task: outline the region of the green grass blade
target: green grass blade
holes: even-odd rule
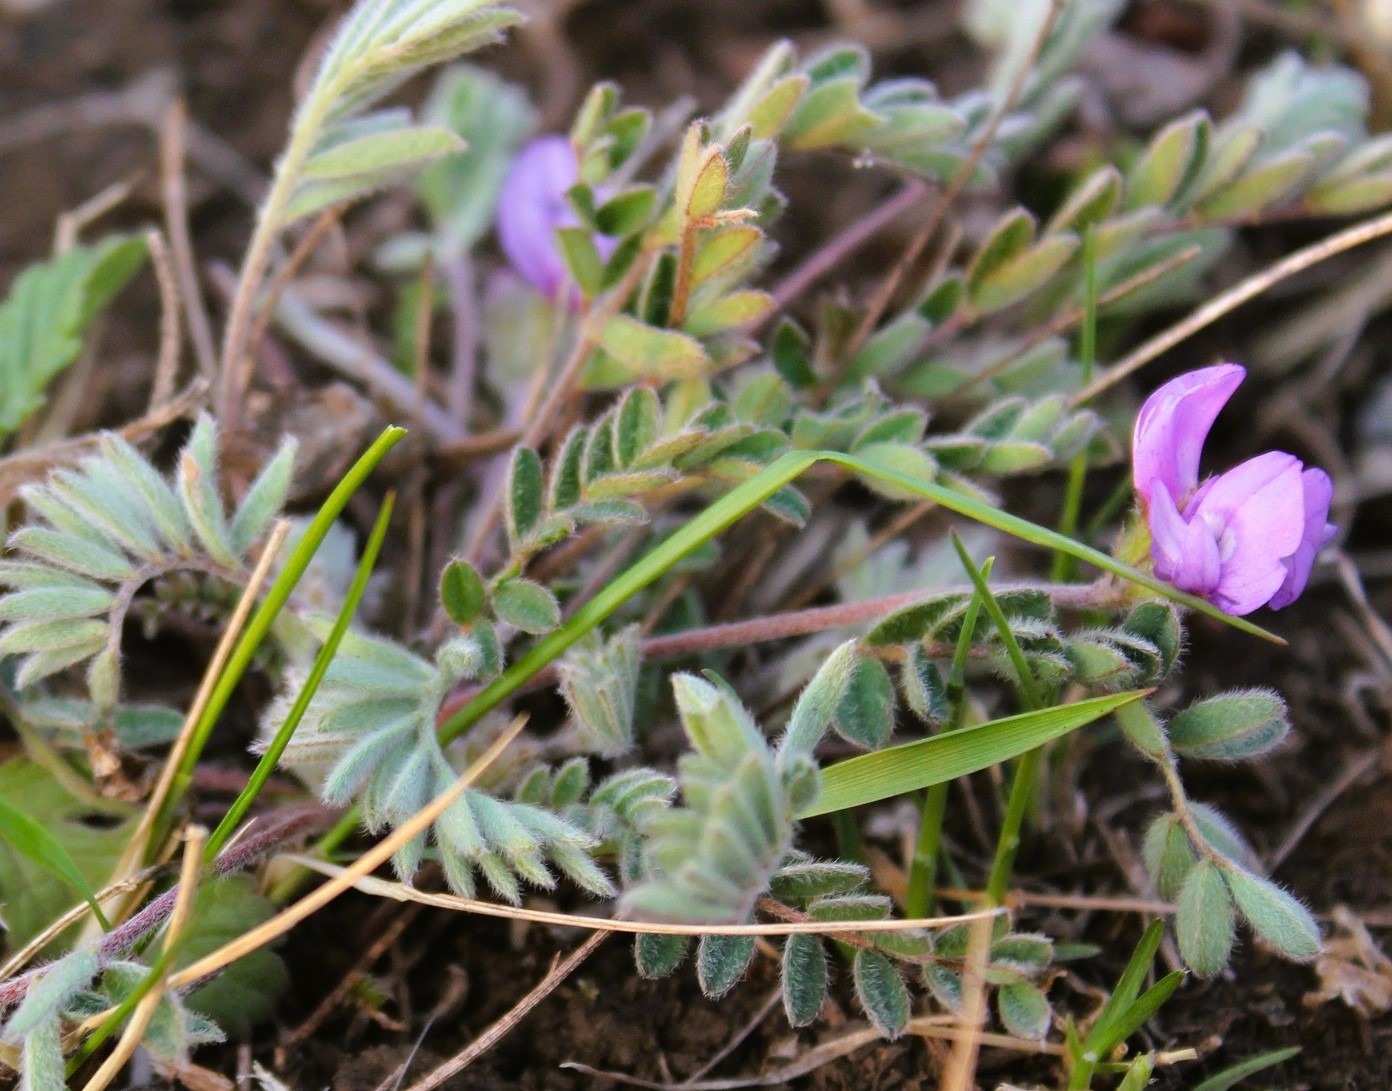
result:
[[[1301,1052],[1301,1047],[1288,1047],[1259,1055],[1214,1075],[1195,1087],[1193,1091],[1226,1091],[1248,1076],[1286,1061]]]
[[[324,502],[249,621],[235,647],[191,736],[172,789],[155,824],[156,835],[151,841],[151,851],[161,844],[168,820],[191,780],[192,771],[217,721],[279,613],[291,595],[323,540],[352,497],[386,454],[407,432],[402,428],[390,425],[354,464]]]
[[[816,801],[796,817],[806,818],[885,799],[963,776],[1010,759],[1108,715],[1120,707],[1144,697],[1148,691],[1136,691],[1093,698],[1068,705],[1024,713],[848,759],[823,771],[822,791]]]
[[[331,630],[316,656],[312,668],[286,718],[254,769],[246,785],[209,838],[204,851],[204,862],[212,863],[270,777],[321,683],[356,612],[382,547],[394,505],[395,493],[388,493],[367,543],[344,601]]]
[[[0,799],[0,834],[16,851],[72,889],[87,903],[105,931],[111,927],[96,899],[95,894],[64,847],[42,824]]]

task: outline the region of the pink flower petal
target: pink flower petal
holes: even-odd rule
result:
[[[1319,550],[1334,538],[1337,528],[1327,520],[1334,487],[1328,474],[1318,469],[1305,469],[1301,478],[1303,493],[1304,525],[1302,539],[1294,553],[1284,561],[1287,572],[1284,582],[1267,604],[1273,609],[1281,609],[1295,600],[1304,590]]]
[[[1300,460],[1284,452],[1269,452],[1256,457],[1219,476],[1187,517],[1207,523],[1218,537],[1222,575],[1209,598],[1220,608],[1237,616],[1248,613],[1267,603],[1287,579],[1286,561],[1300,545],[1306,524]]]
[[[552,299],[556,299],[568,277],[555,234],[557,228],[576,224],[577,218],[565,199],[565,193],[578,182],[578,164],[575,151],[567,136],[549,135],[533,139],[519,151],[501,187],[497,216],[498,239],[505,256],[514,269],[540,293]]]
[[[1147,398],[1138,416],[1133,438],[1133,475],[1136,491],[1147,505],[1154,502],[1155,484],[1162,483],[1174,501],[1183,502],[1198,484],[1198,473],[1202,447],[1216,417],[1245,377],[1245,370],[1237,364],[1224,364],[1184,374],[1163,385]]]
[[[1155,495],[1149,511],[1155,574],[1190,593],[1207,596],[1218,584],[1221,571],[1218,540],[1211,528],[1201,519],[1186,521],[1177,509],[1163,481],[1157,481]]]

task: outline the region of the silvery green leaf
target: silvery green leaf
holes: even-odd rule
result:
[[[574,505],[571,510],[572,515],[577,509],[589,511],[592,519],[594,510],[593,505],[602,504],[634,497],[669,484],[678,479],[679,475],[672,470],[658,469],[605,474],[593,478],[586,484],[584,505]]]
[[[1008,268],[1011,262],[1028,251],[1035,238],[1035,220],[1025,209],[1016,208],[1007,213],[999,220],[985,240],[979,247],[968,268],[966,276],[967,295],[975,298],[985,281],[999,270]]]
[[[1177,899],[1186,879],[1196,863],[1196,856],[1188,835],[1176,815],[1167,813],[1157,817],[1148,829],[1143,842],[1143,853],[1147,872],[1161,897],[1167,900]]]
[[[877,1030],[886,1037],[893,1039],[903,1033],[910,1015],[910,1000],[908,991],[896,967],[886,956],[875,950],[857,949],[853,961],[853,976],[858,1001]]]
[[[45,967],[40,977],[29,989],[23,1000],[4,1025],[3,1038],[6,1043],[15,1045],[32,1035],[43,1021],[60,1015],[74,994],[86,987],[101,969],[102,957],[95,946],[87,946],[72,952]]]
[[[1337,65],[1315,65],[1291,49],[1278,56],[1249,81],[1238,116],[1259,126],[1267,133],[1264,149],[1285,149],[1320,131],[1331,131],[1356,140],[1364,135],[1369,93],[1365,79],[1352,69]]]
[[[1234,760],[1256,756],[1278,745],[1288,734],[1290,727],[1285,701],[1273,691],[1262,689],[1227,692],[1195,703],[1171,719],[1168,729],[1171,745],[1184,756],[1212,760]]]
[[[105,613],[115,602],[115,595],[101,586],[84,582],[77,586],[43,587],[13,592],[0,598],[0,622],[15,622],[43,620],[55,621],[87,617]]]
[[[105,719],[115,705],[119,695],[120,679],[120,659],[119,648],[108,642],[101,651],[92,658],[88,665],[86,680],[87,688],[95,710]]]
[[[1122,188],[1122,177],[1115,167],[1107,165],[1088,175],[1074,190],[1048,221],[1044,231],[1046,235],[1071,232],[1081,237],[1088,227],[1108,219],[1117,211],[1120,204]]]
[[[790,717],[783,737],[779,744],[780,761],[795,753],[810,754],[823,737],[846,690],[857,662],[855,640],[840,645],[827,657],[800,694]]]
[[[191,545],[191,528],[174,489],[170,485],[130,443],[114,433],[104,433],[100,441],[101,455],[115,470],[144,500],[143,508],[170,548],[182,552]]]
[[[810,918],[820,921],[870,921],[887,919],[893,906],[891,900],[885,895],[852,892],[845,894],[820,897],[809,902],[806,909]]]
[[[900,689],[910,710],[926,723],[936,726],[946,722],[950,715],[946,684],[936,664],[929,659],[921,644],[916,643],[908,645],[900,671]]]
[[[906,644],[921,641],[933,635],[942,624],[965,607],[967,597],[959,592],[934,596],[896,611],[888,616],[872,629],[866,638],[867,643],[877,646]]]
[[[1002,1023],[1009,1032],[1018,1037],[1038,1041],[1046,1036],[1052,1021],[1052,1012],[1046,996],[1039,988],[1027,982],[1013,982],[1002,986],[997,990],[996,1001]]]
[[[1239,911],[1255,932],[1287,958],[1301,962],[1313,960],[1322,950],[1318,926],[1309,912],[1299,901],[1273,883],[1239,868],[1225,870],[1228,886]]]
[[[1047,966],[1053,958],[1054,943],[1050,938],[1043,935],[1027,933],[1010,933],[991,944],[990,961],[994,964],[1005,964],[1027,971],[1037,970]]]
[[[75,647],[86,646],[95,640],[105,641],[108,625],[103,621],[79,619],[29,621],[8,627],[0,637],[0,655],[7,655],[58,652]]]
[[[708,339],[749,327],[763,319],[775,306],[773,298],[764,291],[745,289],[729,293],[695,307],[682,324],[683,331],[696,338]]]
[[[795,1028],[808,1025],[817,1017],[826,999],[828,983],[828,970],[825,952],[820,939],[813,935],[800,933],[789,936],[784,945],[781,962],[781,989],[784,1008],[789,1021]]]
[[[239,563],[232,544],[218,486],[217,457],[218,438],[217,427],[210,415],[202,414],[180,456],[178,474],[178,486],[185,513],[202,547],[214,559],[231,567]]]
[[[1294,148],[1280,154],[1265,159],[1199,203],[1197,210],[1204,218],[1217,219],[1249,216],[1262,212],[1298,190],[1317,168],[1317,162],[1311,154],[1300,148]]]
[[[560,623],[561,619],[559,606],[553,594],[541,584],[522,578],[513,578],[497,586],[493,593],[493,606],[499,620],[511,625],[526,633],[544,633],[556,628]]]
[[[870,880],[870,872],[863,865],[837,860],[823,861],[808,858],[783,865],[772,878],[770,890],[774,897],[786,902],[802,905],[814,898],[849,893],[864,887]]]
[[[709,360],[705,350],[695,338],[676,331],[659,329],[626,315],[616,315],[604,324],[600,337],[600,347],[624,369],[626,381],[642,379],[674,380],[699,377]]]
[[[923,967],[923,982],[936,1000],[951,1012],[959,1014],[964,1010],[963,981],[961,974],[947,966],[936,962],[930,962]]]
[[[320,788],[320,794],[324,801],[336,805],[343,805],[351,801],[376,774],[384,761],[389,755],[400,752],[400,748],[410,746],[415,734],[413,721],[407,722],[365,735],[340,756]]]
[[[461,559],[455,559],[446,566],[441,575],[440,594],[442,605],[452,621],[459,625],[468,625],[482,612],[487,603],[487,593],[481,576],[469,562]]]
[[[690,940],[685,936],[642,933],[635,937],[634,949],[635,965],[641,977],[651,980],[664,977],[672,973],[686,956]]]
[[[1203,977],[1213,976],[1227,966],[1235,938],[1234,909],[1229,890],[1221,869],[1209,860],[1201,860],[1190,873],[1183,886],[1177,903],[1175,925],[1181,954],[1190,968]]]
[[[1129,211],[1148,206],[1164,207],[1177,205],[1204,165],[1211,135],[1211,122],[1204,112],[1196,111],[1169,123],[1152,138],[1145,152],[1130,170],[1127,179],[1125,208]]]
[[[281,443],[276,453],[253,482],[235,513],[230,530],[231,544],[237,553],[244,554],[266,533],[283,506],[292,479],[298,443],[292,436]]]
[[[750,936],[705,935],[699,939],[696,962],[698,981],[705,996],[712,999],[718,999],[730,990],[742,977],[752,960],[756,947],[755,937]]]
[[[1159,650],[1162,660],[1162,672],[1167,673],[1172,669],[1183,647],[1183,632],[1176,609],[1170,604],[1162,602],[1146,602],[1135,607],[1122,624],[1123,630],[1144,639]]]
[[[1370,211],[1383,207],[1392,202],[1392,173],[1386,171],[1366,176],[1332,181],[1321,181],[1305,195],[1304,204],[1313,212],[1334,215],[1348,215]]]
[[[1079,249],[1079,238],[1071,233],[1044,236],[1038,243],[996,263],[989,271],[976,270],[975,274],[969,274],[969,298],[977,310],[984,314],[998,311],[1044,288]]]
[[[131,577],[136,571],[136,564],[124,555],[91,541],[45,527],[34,525],[22,527],[11,536],[10,546],[57,567],[100,580],[120,581]]]
[[[1099,637],[1091,639],[1084,638],[1069,640],[1065,647],[1065,653],[1074,670],[1077,681],[1084,685],[1102,687],[1115,690],[1125,689],[1137,679],[1139,673],[1131,659],[1112,643]]]
[[[562,692],[574,718],[583,735],[585,747],[602,756],[617,757],[633,746],[635,701],[642,660],[640,630],[637,625],[625,627],[605,642],[576,646],[562,659],[558,667]]]
[[[877,749],[887,743],[893,731],[895,698],[893,684],[883,663],[873,658],[861,658],[856,661],[834,713],[833,726],[841,737],[864,749]]]
[[[509,540],[514,550],[527,541],[536,527],[542,513],[543,501],[542,469],[540,458],[533,449],[523,446],[515,450],[509,469],[505,513]]]
[[[548,856],[567,878],[596,898],[613,898],[617,893],[615,886],[593,860],[587,852],[572,845],[558,843],[548,846]]]
[[[118,482],[100,479],[100,463],[83,467],[84,472],[58,470],[41,487],[41,491],[53,502],[64,507],[85,524],[86,535],[118,546],[127,553],[145,560],[155,560],[163,554],[162,546],[156,534],[143,518],[141,508],[132,502],[133,498]],[[32,504],[36,498],[34,492],[26,492],[26,499]],[[54,526],[72,531],[55,521]]]
[[[933,324],[916,311],[911,310],[900,315],[876,331],[856,353],[846,371],[844,381],[853,382],[893,375],[909,363],[920,351]],[[862,444],[882,439],[898,439],[904,442],[917,443],[922,437],[922,429],[917,434],[909,436],[900,435],[860,436],[857,441]]]
[[[780,144],[791,151],[802,151],[839,145],[855,147],[868,134],[884,123],[883,117],[865,108],[861,103],[860,90],[864,82],[864,70],[838,78],[819,76],[815,71],[820,62],[811,61],[807,70],[812,85],[802,95],[779,135]]]
[[[21,1091],[68,1091],[62,1047],[62,1029],[60,1016],[55,1012],[40,1020],[24,1038],[18,1085]]]
[[[1190,801],[1189,808],[1194,824],[1210,847],[1229,860],[1243,867],[1254,869],[1258,866],[1258,857],[1228,818],[1209,805],[1198,802]]]
[[[1263,144],[1264,134],[1262,129],[1238,116],[1228,120],[1218,128],[1211,141],[1207,161],[1190,189],[1188,197],[1191,204],[1208,197],[1224,189],[1245,170]]]
[[[857,458],[874,466],[920,481],[931,482],[936,478],[938,468],[933,456],[919,446],[895,442],[878,442],[869,444],[856,451]],[[916,498],[917,494],[898,486],[868,475],[858,475],[858,479],[869,489],[889,499],[905,501]]]
[[[990,443],[977,467],[981,473],[1002,476],[1024,473],[1044,466],[1055,460],[1055,455],[1051,447],[1038,442],[1010,440]]]

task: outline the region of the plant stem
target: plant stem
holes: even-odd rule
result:
[[[946,782],[930,786],[925,793],[920,811],[920,824],[914,856],[911,862],[909,882],[905,903],[906,913],[913,917],[928,916],[932,910],[941,854],[941,832],[946,813],[950,784]],[[982,602],[981,595],[974,590],[967,606],[947,681],[947,693],[951,715],[948,731],[960,729],[964,725],[967,706],[965,683],[965,668],[977,626]],[[989,577],[995,559],[989,557],[982,567],[983,578]]]

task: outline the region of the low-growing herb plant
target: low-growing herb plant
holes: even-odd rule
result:
[[[1171,802],[1144,834],[1144,862],[1191,971],[1211,976],[1229,965],[1239,919],[1283,957],[1312,960],[1321,942],[1309,910],[1266,877],[1233,822],[1186,792],[1179,761],[1249,760],[1279,745],[1291,729],[1284,701],[1269,689],[1216,693],[1169,712],[1189,610],[1229,622],[1249,641],[1267,634],[1235,616],[1293,602],[1330,537],[1330,477],[1278,452],[1201,481],[1203,440],[1243,372],[1230,364],[1173,379],[1141,405],[1131,445],[1137,510],[1106,552],[1118,506],[1085,535],[1078,517],[1085,476],[1126,447],[1125,406],[1106,420],[1088,405],[1098,317],[1117,324],[1192,296],[1244,223],[1268,216],[1357,212],[1392,202],[1392,142],[1366,134],[1366,89],[1354,74],[1285,55],[1256,76],[1237,111],[1219,122],[1199,111],[1168,124],[1127,162],[1097,166],[1045,215],[1009,206],[980,237],[946,247],[930,274],[857,306],[832,298],[795,320],[771,279],[786,157],[841,155],[940,195],[990,191],[1066,117],[1076,90],[1066,71],[1120,7],[1109,0],[1024,4],[984,88],[950,99],[919,78],[874,81],[866,51],[848,44],[805,56],[779,42],[719,109],[662,123],[603,83],[587,94],[568,133],[534,134],[526,95],[474,66],[440,71],[421,120],[381,102],[410,78],[495,38],[518,14],[485,0],[358,0],[322,53],[263,202],[231,304],[213,414],[199,413],[170,469],[114,432],[22,488],[0,580],[4,710],[30,751],[0,767],[0,880],[13,946],[54,960],[1,981],[3,1059],[34,1089],[54,1089],[123,1025],[155,1056],[172,1060],[269,1012],[284,967],[264,949],[229,967],[256,1001],[177,976],[243,929],[263,943],[274,904],[233,875],[332,813],[341,817],[315,850],[329,858],[359,829],[387,838],[396,877],[520,905],[532,890],[606,903],[625,919],[689,924],[689,934],[639,933],[633,957],[644,978],[671,974],[691,951],[701,990],[722,997],[760,956],[753,934],[702,933],[715,925],[795,924],[776,951],[783,1008],[795,1028],[813,1023],[842,978],[874,1028],[894,1038],[928,1008],[976,1019],[989,1006],[1006,1036],[1061,1040],[1068,1087],[1089,1088],[1100,1072],[1143,1087],[1157,1055],[1120,1063],[1116,1051],[1180,985],[1180,973],[1143,988],[1162,930],[1150,928],[1103,1009],[1080,1024],[1049,993],[1059,972],[1054,938],[1015,927],[1008,901],[1048,743],[1105,718],[1155,768]],[[431,610],[413,616],[390,594],[355,619],[390,518],[383,514],[358,571],[315,551],[397,434],[386,434],[313,518],[276,530],[295,476],[296,442],[286,438],[252,481],[229,479],[224,453],[245,427],[258,327],[307,343],[324,321],[297,296],[282,237],[309,216],[328,226],[351,204],[403,179],[415,185],[422,229],[382,239],[376,263],[400,298],[396,344],[418,383],[378,390],[455,478],[442,487]],[[18,433],[145,249],[114,237],[26,271],[0,309],[0,437]],[[202,917],[163,874],[195,762],[249,666],[275,691],[259,710],[261,767],[203,853]],[[242,596],[260,607],[188,716],[132,695],[123,653],[137,624],[150,636],[185,621],[238,631]],[[943,836],[952,779],[1009,762],[998,842],[987,870],[954,856]],[[987,527],[988,550],[925,548],[918,562],[866,534],[863,513],[899,503],[939,508]],[[912,847],[898,887],[856,857],[854,808],[898,797],[913,801]],[[1062,534],[1008,511],[1009,479],[1068,469]],[[484,769],[473,764],[513,717],[512,699],[542,687],[560,691],[563,723],[536,722]],[[122,758],[169,744],[168,779],[137,785],[124,803],[101,795]],[[453,367],[440,405],[421,332],[440,305],[455,325]],[[291,817],[257,797],[273,764],[296,774],[323,806]],[[759,584],[779,564],[811,587],[803,608],[771,613]],[[799,570],[795,541],[861,543],[839,573]],[[75,836],[56,801],[76,792],[113,816],[112,828]],[[951,898],[981,920],[931,920],[947,870],[980,892]],[[796,638],[794,652],[748,673],[737,650]],[[700,589],[727,584],[747,620],[712,618]],[[1054,580],[1039,579],[1033,555],[1003,557],[1017,542],[1055,552]],[[478,290],[491,225],[507,265]],[[100,926],[48,928],[83,898]],[[867,572],[895,583],[874,596],[837,596]],[[271,889],[278,902],[303,889],[302,872]],[[488,427],[504,442],[463,452]],[[266,814],[229,840],[249,806]],[[837,847],[816,817],[836,813]]]

